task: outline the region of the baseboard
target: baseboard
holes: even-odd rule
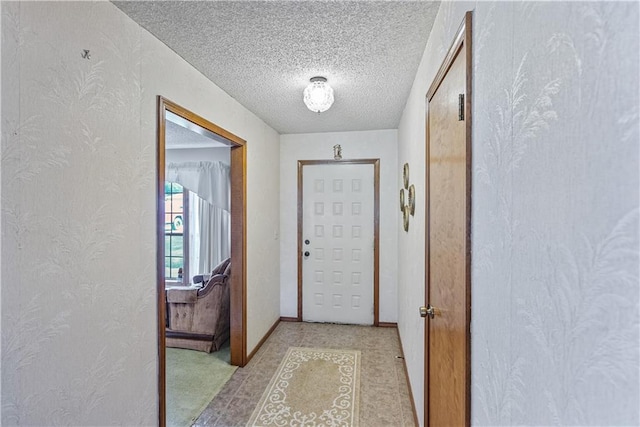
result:
[[[279,323],[281,319],[277,319],[275,322],[259,342],[254,349],[248,356],[245,365],[246,366],[252,358],[257,352],[273,332]]]
[[[299,322],[298,318],[296,317],[280,317],[280,321],[283,322]]]
[[[399,331],[399,329],[395,329],[397,330],[398,338],[400,345],[401,354],[403,363],[404,371],[408,386],[409,390],[409,396],[411,403],[414,421],[414,423],[417,427],[419,424],[419,422],[417,414],[416,407],[412,391],[412,388],[409,376],[405,357],[401,337]],[[396,326],[397,328],[397,323]]]
[[[393,322],[379,322],[378,325],[378,327],[395,328],[397,328],[397,323]]]

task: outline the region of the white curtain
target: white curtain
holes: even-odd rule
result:
[[[211,204],[190,192],[189,207],[190,211],[189,217],[191,222],[189,246],[189,269],[191,276],[203,273],[208,273],[223,260],[230,256],[230,213]]]
[[[230,166],[220,162],[204,162],[197,162],[168,163],[165,177],[167,181],[179,183],[184,187],[195,193],[201,198],[213,205],[227,211],[230,211]]]
[[[191,277],[197,274],[208,273],[223,260],[230,257],[230,167],[222,162],[185,162],[167,164],[166,181],[175,182],[190,190],[189,205],[189,273]]]

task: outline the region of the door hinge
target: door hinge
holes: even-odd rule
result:
[[[458,119],[459,121],[463,121],[464,119],[464,94],[459,94],[459,104]]]

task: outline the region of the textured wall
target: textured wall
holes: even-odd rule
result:
[[[639,146],[638,119],[639,89],[638,3],[509,2],[467,4],[443,2],[399,128],[399,163],[416,158],[424,159],[424,96],[466,10],[474,9],[473,219],[472,299],[472,423],[476,425],[635,425],[639,424],[639,330],[638,221]],[[424,266],[402,261],[404,253],[423,250],[423,240],[400,233],[399,322],[416,403],[422,413],[422,324],[415,313],[417,302],[424,299]],[[419,184],[418,198],[424,194],[424,177]]]
[[[261,237],[261,229],[278,227],[278,147],[278,134],[114,7],[110,2],[2,3],[2,269],[2,425],[154,425],[157,419],[156,274],[155,208],[156,96],[160,94],[248,140],[248,223],[249,351],[279,315],[278,256]],[[81,58],[82,49],[91,49],[90,60]],[[263,158],[269,160],[269,169],[260,165]],[[276,296],[262,299],[263,292]]]
[[[396,130],[375,131],[304,134],[282,135],[280,151],[280,204],[281,218],[280,222],[281,238],[280,253],[281,273],[281,316],[297,317],[297,160],[333,159],[333,145],[341,144],[343,159],[380,158],[380,322],[397,322],[397,240],[396,229],[398,222],[398,188],[396,188],[397,162]]]

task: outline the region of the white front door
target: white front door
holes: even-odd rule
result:
[[[302,295],[303,321],[328,322],[372,325],[374,318],[374,164],[335,163],[329,164],[303,165],[302,173],[303,180],[302,257]]]

